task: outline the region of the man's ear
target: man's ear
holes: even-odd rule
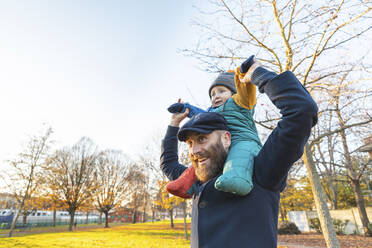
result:
[[[231,144],[231,136],[230,132],[226,131],[224,131],[221,136],[221,141],[225,149],[228,150]]]

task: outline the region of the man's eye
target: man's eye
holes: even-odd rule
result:
[[[205,136],[199,136],[198,140],[199,138],[199,142],[203,142],[207,139],[206,138]]]

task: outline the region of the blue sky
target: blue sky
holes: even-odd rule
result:
[[[46,123],[54,129],[53,139],[57,141],[56,147],[73,144],[82,136],[89,136],[102,148],[120,149],[132,156],[138,153],[147,141],[156,133],[164,131],[170,117],[166,110],[167,106],[175,101],[180,97],[187,101],[196,102],[205,108],[209,102],[207,94],[208,86],[215,75],[197,69],[198,62],[181,54],[179,49],[192,47],[198,38],[189,22],[198,15],[192,5],[198,1],[91,1],[15,1],[7,0],[0,4],[0,99],[1,112],[0,147],[0,162],[11,158],[20,151],[20,144],[27,140],[27,135],[35,134]]]

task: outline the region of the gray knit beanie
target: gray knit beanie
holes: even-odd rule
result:
[[[221,72],[211,85],[209,89],[209,95],[211,98],[211,91],[213,87],[220,85],[220,86],[224,86],[231,90],[234,95],[236,92],[235,82],[234,79],[235,73],[231,72],[223,72],[222,74]]]

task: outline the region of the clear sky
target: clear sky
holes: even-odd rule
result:
[[[0,3],[0,103],[1,109],[0,148],[0,165],[20,151],[20,145],[27,140],[27,135],[35,134],[46,123],[54,129],[53,139],[58,142],[56,147],[75,144],[81,136],[89,136],[102,148],[120,149],[131,156],[139,153],[145,142],[157,132],[165,130],[170,117],[165,108],[180,97],[206,108],[209,102],[207,92],[210,82],[216,76],[197,69],[198,62],[181,54],[179,49],[192,47],[198,38],[189,22],[197,16],[197,12],[192,6],[196,1],[179,1],[169,0],[153,1],[135,0],[110,1],[76,0],[53,1],[5,0]]]

